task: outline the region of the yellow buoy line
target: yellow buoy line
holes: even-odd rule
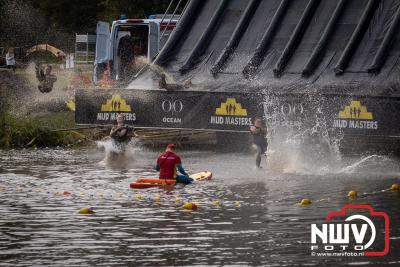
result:
[[[365,192],[360,196],[363,197],[364,197],[380,193],[385,192],[399,192],[400,190],[400,185],[396,183],[394,184],[392,184],[390,188],[385,189],[371,192],[369,193]],[[310,205],[314,202],[319,202],[328,201],[331,199],[329,198],[312,201],[311,199],[305,198],[303,199],[301,199],[299,203],[301,206],[306,206]],[[347,197],[351,200],[355,200],[360,197],[359,196],[358,192],[354,190],[352,190],[348,192]]]
[[[57,191],[45,190],[41,188],[30,189],[25,189],[22,187],[16,187],[15,192],[40,193],[44,193],[58,197],[71,198],[88,198],[92,199],[96,198],[98,199],[123,200],[127,200],[131,201],[135,200],[138,202],[148,202],[161,204],[167,202],[173,202],[176,206],[186,210],[197,210],[200,206],[225,207],[241,207],[244,201],[223,201],[220,199],[208,199],[201,201],[193,198],[184,200],[177,196],[171,196],[163,197],[159,195],[145,196],[141,194],[131,192],[127,193],[118,192],[116,193],[109,193],[102,191],[92,192],[94,191],[82,191],[75,193],[68,191]],[[360,195],[355,189],[348,192],[347,197],[351,200],[356,200],[356,199],[384,192],[400,192],[400,185],[396,183],[391,185],[391,187],[386,189],[374,191],[369,193],[365,192]],[[330,198],[325,198],[317,200],[313,200],[308,198],[303,198],[297,204],[304,206],[308,206],[315,203],[330,201]],[[90,208],[83,208],[79,210],[79,214],[93,214],[96,212]],[[6,187],[0,186],[0,192],[6,191]]]
[[[45,190],[42,188],[27,189],[22,187],[16,187],[15,192],[34,193],[40,193],[60,198],[69,199],[79,198],[103,200],[120,200],[135,201],[139,203],[155,203],[159,204],[172,203],[177,207],[186,210],[196,210],[200,207],[233,207],[237,208],[241,207],[245,202],[237,200],[233,201],[231,200],[211,199],[200,200],[195,198],[183,198],[176,196],[170,195],[163,197],[160,195],[155,195],[145,196],[142,194],[132,192],[124,193],[123,192],[109,193],[102,191],[80,191],[76,192],[57,190]],[[95,214],[95,209],[84,207],[77,212],[80,214]],[[6,191],[6,188],[0,186],[0,192]]]

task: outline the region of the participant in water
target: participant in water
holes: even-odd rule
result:
[[[266,137],[267,132],[267,128],[264,126],[262,121],[260,118],[256,118],[253,125],[250,126],[250,131],[253,137],[253,142],[256,147],[257,150],[256,163],[257,168],[261,168],[261,158],[263,154],[264,156],[268,145]]]
[[[112,145],[114,149],[114,153],[119,154],[123,154],[125,151],[126,147],[129,142],[131,138],[131,134],[134,130],[133,127],[127,126],[129,125],[124,124],[124,118],[122,114],[118,114],[116,118],[117,125],[113,127],[112,128],[110,132],[111,142],[112,140]]]

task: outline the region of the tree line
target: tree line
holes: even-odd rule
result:
[[[48,43],[67,51],[73,50],[75,33],[95,33],[97,21],[101,20],[110,22],[119,18],[120,14],[125,14],[129,18],[145,18],[152,14],[163,14],[171,0],[0,0],[0,47],[19,47],[28,46],[40,43]]]

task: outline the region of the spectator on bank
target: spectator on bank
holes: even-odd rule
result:
[[[13,48],[9,48],[7,53],[6,56],[6,62],[7,68],[12,69],[15,73],[16,66],[15,66],[16,64],[15,59],[14,50]]]

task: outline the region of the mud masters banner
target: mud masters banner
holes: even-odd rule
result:
[[[400,135],[400,103],[400,98],[393,97],[371,96],[341,95],[327,95],[323,96],[301,95],[296,95],[280,95],[279,97],[271,98],[265,112],[274,118],[274,121],[282,126],[289,126],[293,129],[300,129],[302,133],[307,129],[311,129],[315,132],[323,132],[325,129],[336,133],[341,132],[349,136],[369,136],[394,137],[398,138]]]
[[[171,128],[194,129],[204,129],[228,131],[248,131],[249,127],[253,122],[255,117],[261,117],[263,113],[262,97],[255,95],[250,96],[245,94],[212,92],[194,92],[190,91],[172,92],[153,90],[98,90],[77,90],[76,95],[76,124],[114,124],[116,119],[116,115],[120,113],[124,115],[126,123],[138,127]]]

